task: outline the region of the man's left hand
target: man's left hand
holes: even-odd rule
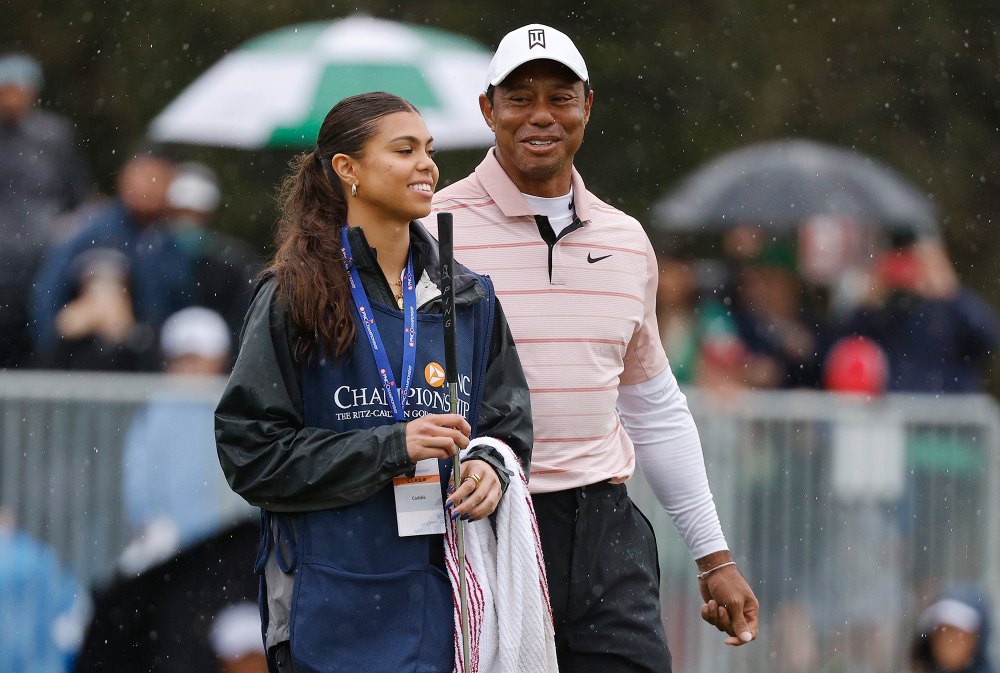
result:
[[[741,646],[756,639],[758,632],[759,604],[752,590],[735,565],[728,565],[711,572],[707,577],[698,580],[700,592],[705,602],[701,609],[701,615],[704,620],[728,635],[724,643],[733,646]],[[713,554],[698,561],[699,570],[707,570],[732,560],[727,551],[724,557]]]

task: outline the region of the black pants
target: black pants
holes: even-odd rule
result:
[[[532,496],[544,554],[554,621],[559,670],[575,673],[621,673],[628,672],[671,673],[671,659],[660,616],[658,556],[653,531],[648,521],[628,497],[625,486],[605,482],[570,490]]]

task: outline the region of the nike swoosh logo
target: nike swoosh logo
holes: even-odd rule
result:
[[[596,263],[613,255],[610,254],[598,257],[592,257],[592,253],[588,253],[587,260],[590,263]]]

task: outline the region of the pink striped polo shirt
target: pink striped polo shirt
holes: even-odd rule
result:
[[[531,208],[495,158],[492,148],[473,174],[435,194],[433,214],[423,222],[436,237],[436,213],[446,211],[454,214],[455,257],[470,269],[493,277],[530,387],[534,432],[530,485],[531,493],[551,492],[608,480],[625,480],[635,471],[634,448],[615,411],[619,385],[645,382],[668,367],[655,318],[657,266],[651,245],[639,222],[588,193],[580,175],[573,169],[574,206],[583,226],[562,235],[552,247],[550,272],[549,247],[540,234]]]

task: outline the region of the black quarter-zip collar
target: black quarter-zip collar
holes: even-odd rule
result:
[[[583,225],[579,217],[575,217],[574,221],[560,232],[557,237],[547,217],[543,215],[533,215],[540,235],[548,248],[548,275],[550,284],[552,283],[553,263],[553,251],[556,243],[570,233],[582,227]]]

